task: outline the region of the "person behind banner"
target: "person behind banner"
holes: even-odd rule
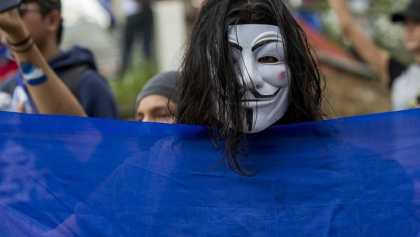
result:
[[[230,167],[242,174],[248,173],[241,168],[239,154],[246,156],[245,134],[260,132],[269,126],[322,120],[321,102],[323,89],[321,83],[322,77],[310,50],[305,33],[296,21],[283,0],[255,0],[251,1],[239,0],[209,0],[204,3],[193,30],[182,69],[182,90],[177,113],[177,122],[183,124],[205,125],[211,127],[220,127],[217,138],[225,139],[226,147],[224,156]]]
[[[171,123],[175,123],[175,113],[179,97],[179,92],[176,86],[182,73],[176,71],[172,71],[159,74],[151,78],[145,85],[137,97],[136,106],[136,112],[135,117],[136,121],[148,122]]]
[[[420,0],[413,0],[404,11],[393,14],[391,18],[393,22],[403,22],[404,26],[404,31],[402,37],[406,49],[412,52],[415,56],[415,62],[408,66],[401,64],[386,50],[376,45],[372,39],[367,34],[357,22],[348,8],[345,0],[329,0],[329,4],[336,14],[338,18],[340,26],[343,32],[350,40],[354,48],[359,55],[366,63],[370,65],[381,80],[383,84],[389,87],[391,91],[391,97],[394,110],[403,110],[418,107],[418,102],[420,87],[420,80],[417,79],[420,75]]]
[[[15,8],[0,14],[0,28],[7,40],[10,49],[14,55],[22,72],[24,80],[28,90],[37,106],[40,113],[49,114],[62,114],[80,116],[86,116],[85,112],[75,97],[58,77],[48,64],[41,52],[35,44],[33,38],[19,15],[18,10]]]
[[[63,30],[61,11],[61,0],[23,0],[23,2],[18,8],[20,15],[25,26],[31,35],[32,41],[39,49],[45,59],[58,76],[78,100],[89,117],[95,117],[117,119],[118,115],[117,107],[115,99],[105,79],[98,73],[95,61],[91,52],[84,48],[77,46],[65,51],[60,51],[60,46]],[[24,74],[18,72],[3,84],[1,90],[9,93],[12,97],[12,111],[20,112],[35,113],[41,112],[38,107],[41,106],[32,97],[32,93],[26,89],[26,85],[23,82]],[[9,47],[12,51],[14,47]]]

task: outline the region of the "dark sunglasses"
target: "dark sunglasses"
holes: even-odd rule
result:
[[[20,16],[22,17],[26,12],[27,11],[37,11],[41,12],[41,8],[37,6],[29,4],[23,3],[19,5],[18,10]]]

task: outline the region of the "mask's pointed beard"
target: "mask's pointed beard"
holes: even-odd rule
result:
[[[246,117],[246,123],[248,128],[248,132],[251,132],[253,127],[253,109],[251,108],[247,108],[245,109]]]

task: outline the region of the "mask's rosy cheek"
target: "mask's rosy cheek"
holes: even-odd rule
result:
[[[279,79],[282,80],[284,80],[286,77],[286,71],[281,71],[279,75]]]

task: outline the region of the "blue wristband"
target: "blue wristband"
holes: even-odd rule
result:
[[[20,65],[23,76],[23,77],[27,82],[29,85],[33,85],[33,86],[41,84],[47,81],[47,77],[42,70],[43,69],[38,68],[34,65],[31,63],[29,63],[21,62]]]

